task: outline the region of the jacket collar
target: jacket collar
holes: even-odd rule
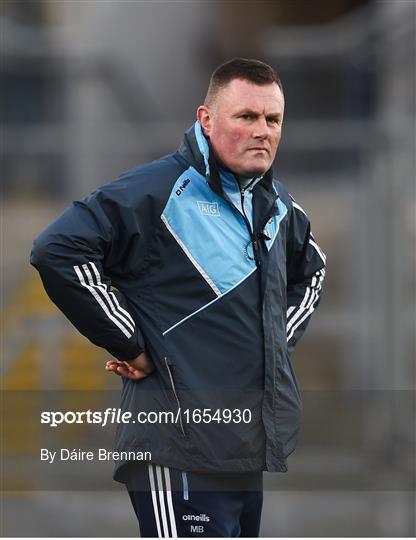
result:
[[[178,150],[179,154],[192,166],[206,178],[208,183],[215,193],[223,197],[224,194],[218,166],[208,141],[204,135],[201,126],[198,121],[186,131],[182,144]],[[273,171],[271,167],[254,187],[262,186],[265,191],[275,199],[275,192],[273,188]]]

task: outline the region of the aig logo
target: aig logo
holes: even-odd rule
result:
[[[220,214],[219,207],[217,202],[213,202],[197,201],[198,207],[201,214],[206,215],[213,217],[217,217],[221,215]]]

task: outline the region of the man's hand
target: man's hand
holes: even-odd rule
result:
[[[154,366],[146,352],[144,352],[132,360],[128,361],[111,360],[106,363],[105,369],[118,375],[134,380],[139,380],[144,378],[151,374],[154,370]]]

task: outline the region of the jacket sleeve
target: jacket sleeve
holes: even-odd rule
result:
[[[131,231],[135,230],[136,236],[140,236],[139,224],[134,222],[134,214],[121,211],[119,206],[113,201],[109,201],[102,192],[98,191],[82,201],[75,202],[35,240],[31,256],[31,263],[39,272],[46,291],[50,298],[82,334],[95,344],[108,350],[110,354],[121,360],[131,360],[143,351],[144,347],[143,337],[131,314],[125,296],[113,286],[107,269],[124,257],[133,241]]]
[[[325,265],[326,257],[316,242],[312,234],[309,219],[303,210],[292,197],[292,207],[287,244],[287,338],[289,354],[291,353],[307,327],[311,315],[318,305],[321,299],[323,282],[325,275]]]

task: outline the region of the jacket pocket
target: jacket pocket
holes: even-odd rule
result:
[[[296,375],[294,371],[290,356],[291,355],[287,354],[286,358],[288,369],[290,373],[293,384],[299,400],[300,405],[301,407],[302,401],[301,392],[299,386]]]
[[[173,393],[177,407],[177,416],[179,423],[179,427],[181,432],[184,437],[186,436],[186,432],[184,426],[182,409],[181,402],[177,390],[173,373],[172,364],[168,356],[165,356],[164,359],[165,365],[167,370],[170,383],[171,389]]]
[[[288,354],[283,360],[283,365],[278,367],[279,379],[275,413],[276,415],[276,432],[280,445],[282,455],[285,459],[293,452],[297,445],[298,435],[302,417],[302,406],[301,397],[295,374]]]

